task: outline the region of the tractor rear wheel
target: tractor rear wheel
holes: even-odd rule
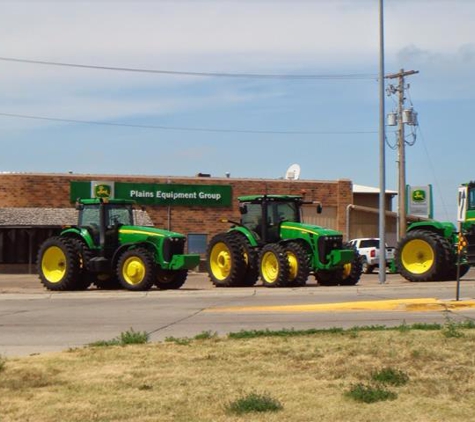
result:
[[[248,287],[255,285],[259,277],[258,262],[258,258],[256,250],[252,248],[245,236],[241,233],[236,231],[231,231],[226,234],[235,238],[239,243],[241,247],[245,262],[246,266],[246,270],[241,282],[240,281],[239,286]]]
[[[437,234],[432,232],[421,230],[415,230],[408,233],[397,245],[395,257],[397,267],[400,274],[408,280],[414,282],[443,280],[447,273],[447,252],[443,246],[443,238]]]
[[[117,273],[120,284],[127,290],[136,291],[142,291],[149,290],[154,284],[156,275],[155,264],[152,254],[147,250],[143,248],[137,248],[135,249],[130,249],[123,253],[119,259],[117,267]]]
[[[168,270],[158,269],[155,284],[158,288],[163,290],[168,289],[179,289],[185,282],[188,274],[188,270]]]
[[[87,267],[88,263],[92,256],[92,253],[84,241],[76,238],[70,238],[70,241],[73,245],[76,251],[79,256],[80,269],[77,281],[75,286],[75,290],[86,290],[92,283],[93,279],[93,275],[88,271]]]
[[[72,243],[68,239],[56,236],[46,240],[41,246],[39,250],[37,264],[38,262],[38,270],[41,282],[47,289],[56,291],[75,290],[78,281],[80,272],[80,257]]]
[[[284,248],[278,244],[272,243],[264,246],[261,251],[259,258],[259,271],[264,286],[269,287],[283,287],[288,285],[290,269],[287,254]]]
[[[289,264],[289,285],[294,286],[305,286],[307,280],[310,272],[310,267],[309,256],[307,252],[306,248],[299,243],[295,242],[290,242],[285,245],[285,252],[286,252]]]
[[[241,285],[246,271],[247,266],[241,244],[236,238],[225,233],[220,233],[213,237],[208,245],[206,262],[208,274],[213,284],[217,287],[235,287]]]

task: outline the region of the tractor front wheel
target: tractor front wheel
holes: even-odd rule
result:
[[[136,249],[130,249],[123,253],[118,262],[117,269],[117,273],[120,283],[125,289],[133,291],[142,291],[149,290],[154,284],[156,275],[155,264],[152,254],[147,250],[143,248],[138,248]]]
[[[363,265],[359,253],[355,247],[351,245],[347,243],[343,245],[344,249],[354,249],[354,258],[352,262],[344,265],[343,268],[341,279],[339,284],[345,286],[349,286],[356,285],[359,281],[361,276]]]
[[[225,233],[221,233],[213,237],[208,247],[206,260],[207,270],[211,281],[217,287],[235,287],[241,285],[247,268],[245,258],[242,247],[239,240],[234,236],[230,236]]]
[[[269,287],[283,287],[288,285],[290,272],[288,256],[284,248],[280,245],[271,243],[262,248],[259,258],[259,271],[264,286]]]
[[[309,256],[307,252],[306,248],[299,243],[295,242],[291,242],[285,245],[285,249],[287,256],[289,264],[289,284],[292,286],[305,286],[310,272]]]
[[[81,266],[80,257],[73,244],[68,239],[60,237],[52,237],[44,242],[41,246],[38,255],[38,270],[41,282],[47,289],[55,291],[74,290],[79,279]]]

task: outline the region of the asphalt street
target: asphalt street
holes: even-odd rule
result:
[[[319,287],[311,277],[306,287],[270,289],[259,285],[249,288],[215,288],[204,273],[191,273],[183,288],[173,291],[152,290],[145,292],[87,290],[82,292],[51,292],[44,289],[36,275],[0,274],[0,356],[18,356],[65,350],[86,345],[94,341],[111,339],[130,329],[149,332],[151,342],[162,341],[169,337],[191,337],[206,331],[221,335],[242,330],[263,329],[299,329],[383,325],[390,326],[420,322],[438,322],[475,320],[475,270],[471,270],[460,282],[459,301],[455,300],[457,295],[457,283],[453,281],[434,283],[410,283],[398,275],[388,274],[386,283],[380,284],[377,274],[364,275],[357,286]]]

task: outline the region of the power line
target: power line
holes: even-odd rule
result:
[[[206,77],[243,78],[270,79],[316,80],[375,80],[378,76],[374,74],[281,74],[266,74],[248,73],[204,72],[184,71],[164,70],[106,66],[71,63],[47,61],[41,60],[34,60],[6,57],[0,57],[0,61],[52,66],[79,68],[88,69],[116,71],[142,73],[159,74],[177,76]]]
[[[165,126],[159,125],[150,125],[130,124],[114,122],[104,122],[83,120],[58,118],[42,116],[7,113],[0,113],[0,116],[18,118],[70,123],[80,124],[97,125],[120,127],[176,131],[201,132],[228,133],[257,134],[293,135],[345,135],[368,134],[374,134],[379,131],[294,131],[290,130],[286,131],[268,130],[225,129],[194,127]]]

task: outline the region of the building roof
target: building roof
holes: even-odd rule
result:
[[[78,211],[74,208],[0,208],[0,227],[12,227],[23,226],[28,227],[49,226],[51,227],[72,226],[77,224],[78,216]],[[134,218],[137,225],[148,226],[153,226],[153,223],[146,211],[138,210],[134,210]]]
[[[375,194],[379,194],[380,190],[379,186],[378,188],[366,186],[355,184],[353,184],[353,193],[360,193]],[[393,195],[397,195],[398,191],[390,190],[386,189],[386,194]]]

